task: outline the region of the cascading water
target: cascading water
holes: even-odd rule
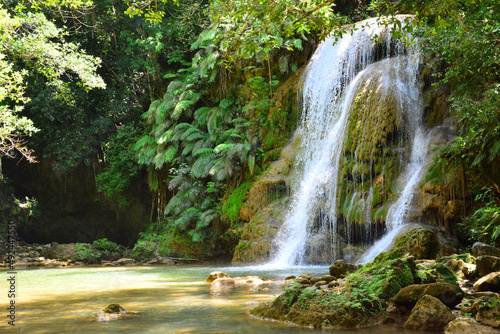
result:
[[[420,125],[421,111],[418,77],[419,54],[413,46],[406,47],[402,42],[391,40],[390,29],[374,18],[357,24],[352,34],[347,34],[335,44],[333,39],[328,39],[319,46],[305,72],[303,91],[303,113],[300,127],[297,132],[301,142],[295,165],[292,187],[292,204],[286,219],[274,242],[275,252],[272,264],[278,268],[315,262],[310,256],[315,250],[320,252],[322,261],[328,263],[339,256],[337,230],[337,221],[342,203],[338,203],[340,199],[345,202],[345,189],[340,192],[346,144],[352,138],[345,138],[364,125],[359,122],[353,127],[353,112],[360,99],[360,91],[366,96],[373,90],[377,95],[376,101],[380,110],[389,99],[399,113],[394,123],[403,123],[414,150],[407,172],[410,176],[417,175],[422,155],[418,149],[423,131]],[[347,211],[353,216],[363,207],[361,220],[367,224],[366,233],[370,236],[371,204],[374,200],[373,188],[379,185],[370,174],[369,178],[364,174],[354,180],[359,189],[370,189],[351,194]],[[391,210],[388,226],[399,226],[407,209]],[[406,186],[396,207],[408,205],[413,187]],[[363,153],[359,148],[349,154],[361,161]],[[373,159],[368,158],[366,165],[371,164],[370,170],[377,170]],[[403,160],[406,155],[401,145],[399,155]],[[382,129],[382,134],[387,137],[390,131]],[[383,43],[374,42],[375,37],[381,39]],[[402,22],[408,16],[400,16]]]

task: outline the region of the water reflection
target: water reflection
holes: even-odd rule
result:
[[[222,268],[190,266],[170,267],[84,268],[21,270],[18,273],[19,298],[15,301],[18,306],[16,329],[30,333],[213,333],[353,333],[342,331],[313,331],[309,329],[287,326],[277,322],[267,322],[251,319],[247,312],[261,302],[269,301],[282,292],[279,284],[263,284],[255,286],[238,286],[233,289],[211,290],[210,285],[204,282],[209,273],[217,270],[224,271],[232,277],[254,275],[273,280],[280,280],[291,274],[297,275],[308,272],[314,275],[322,275],[328,272],[327,268],[315,267],[277,271],[242,268]],[[113,303],[119,304],[127,310],[140,313],[110,321],[99,321],[98,313],[105,306]],[[375,330],[356,331],[356,333],[399,333],[399,329],[382,327]],[[2,279],[0,285],[1,291],[7,291],[6,281]],[[7,325],[5,321],[0,324],[0,332],[4,332]]]

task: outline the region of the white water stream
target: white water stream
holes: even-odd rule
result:
[[[410,140],[413,150],[403,181],[404,189],[398,201],[392,207],[388,215],[387,224],[389,231],[388,236],[394,234],[404,221],[425,155],[426,148],[424,132],[421,125],[421,106],[417,71],[420,59],[415,47],[406,47],[400,42],[391,41],[391,36],[386,27],[378,23],[377,19],[370,19],[356,24],[357,29],[351,34],[346,34],[335,46],[333,39],[328,39],[319,46],[312,58],[305,73],[303,92],[303,113],[300,127],[295,134],[300,136],[301,143],[295,163],[295,173],[292,185],[292,204],[286,219],[275,240],[276,251],[271,265],[277,267],[288,267],[305,263],[306,244],[311,237],[310,226],[316,218],[320,209],[329,217],[336,217],[338,206],[339,161],[343,150],[348,119],[356,97],[362,84],[372,79],[373,73],[378,73],[377,89],[385,89],[395,95],[410,135]],[[324,224],[329,224],[323,229],[330,231],[331,257],[336,258],[336,219],[325,219]],[[373,39],[377,37],[383,40],[383,44],[378,44]],[[378,251],[374,250],[369,256],[376,255]],[[382,58],[392,56],[391,61]]]

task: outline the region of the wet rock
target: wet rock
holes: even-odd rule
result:
[[[216,278],[211,284],[211,290],[212,288],[216,289],[227,288],[231,288],[235,286],[235,280],[231,278]]]
[[[483,277],[476,282],[473,286],[475,290],[479,292],[482,291],[487,291],[500,292],[500,272],[493,272]]]
[[[410,315],[404,326],[405,329],[422,330],[443,330],[449,322],[455,319],[449,308],[438,299],[429,295],[424,295],[416,304],[412,310]]]
[[[472,247],[472,254],[476,257],[487,255],[491,256],[500,257],[500,249],[480,242],[476,242]]]
[[[449,307],[453,307],[460,303],[463,298],[464,294],[462,290],[459,286],[446,283],[432,283],[428,284],[418,284],[410,285],[400,290],[392,300],[394,303],[410,308],[420,299],[425,295],[429,295],[439,299],[443,303]]]
[[[111,314],[126,313],[127,311],[122,307],[118,304],[109,304],[108,306],[104,307],[101,311],[101,312]]]
[[[285,282],[287,280],[291,280],[296,279],[296,276],[295,275],[292,275],[285,277]]]
[[[264,280],[259,277],[255,276],[247,276],[237,281],[237,283],[241,284],[257,286],[258,285],[260,285],[264,283]]]
[[[217,279],[220,278],[230,278],[230,276],[223,272],[214,272],[210,273],[206,280],[207,283],[211,283]]]
[[[461,316],[450,322],[444,329],[444,334],[472,334],[470,333],[479,334],[493,334],[500,333],[500,331],[488,326],[480,324],[474,319],[466,316]]]
[[[331,276],[344,278],[342,277],[344,277],[350,273],[354,272],[358,269],[357,265],[347,263],[343,260],[336,260],[329,268],[329,272]]]
[[[396,247],[400,247],[405,249],[417,259],[434,259],[438,253],[439,247],[438,240],[437,236],[435,232],[431,230],[418,225],[401,235],[396,238],[394,243]]]
[[[457,284],[457,277],[454,272],[454,271],[444,264],[440,262],[436,262],[435,260],[417,260],[416,263],[415,273],[419,283],[424,284],[440,282],[443,282],[451,284]]]
[[[483,255],[476,258],[476,263],[477,269],[480,275],[480,276],[484,276],[488,274],[493,272],[500,271],[500,257],[493,256],[489,255]]]
[[[332,281],[328,283],[328,288],[332,288],[336,287],[340,285],[338,281]]]
[[[298,277],[300,278],[310,280],[312,279],[312,275],[310,274],[303,274]]]

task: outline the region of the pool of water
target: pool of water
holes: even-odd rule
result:
[[[212,271],[223,271],[232,277],[256,275],[268,280],[282,280],[289,275],[299,275],[306,272],[318,277],[328,273],[328,267],[300,267],[285,269],[277,269],[266,267],[224,267],[181,265],[180,266],[144,267],[84,267],[78,268],[18,270],[16,277],[16,324],[15,329],[7,324],[7,310],[3,305],[8,306],[7,294],[8,290],[7,271],[2,271],[0,290],[2,297],[0,332],[10,329],[30,333],[297,333],[404,333],[404,329],[393,327],[380,327],[354,331],[336,331],[318,330],[289,326],[277,322],[263,321],[251,318],[247,312],[261,302],[269,301],[283,292],[279,284],[267,284],[255,287],[242,286],[231,290],[217,291],[211,290],[205,279]],[[99,321],[98,313],[101,308],[116,302],[129,311],[134,311],[139,313],[109,321]]]

